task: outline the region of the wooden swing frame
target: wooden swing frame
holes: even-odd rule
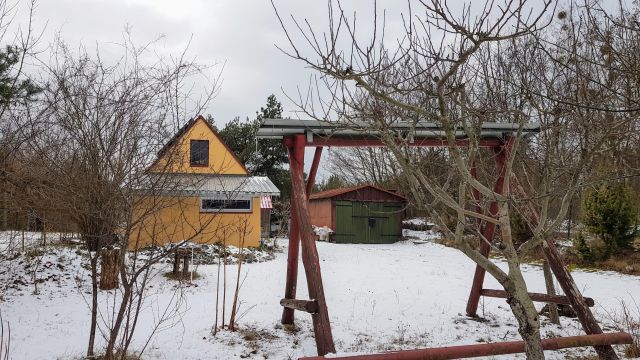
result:
[[[379,139],[380,133],[341,128],[336,124],[327,122],[284,119],[266,119],[258,131],[257,137],[264,139],[281,138],[289,159],[292,186],[291,211],[285,291],[281,304],[283,308],[281,324],[294,324],[294,310],[311,313],[318,356],[335,353],[335,349],[324,291],[319,259],[308,208],[308,199],[311,193],[324,147],[383,147],[387,146]],[[593,300],[582,296],[552,240],[546,239],[542,246],[544,255],[566,296],[530,293],[532,300],[562,304],[571,304],[587,336],[596,336],[598,341],[591,342],[584,340],[563,342],[577,346],[593,346],[601,359],[618,359],[611,344],[630,342],[630,335],[604,334],[589,308],[594,304]],[[530,135],[540,131],[536,125],[502,124],[483,124],[477,144],[482,148],[491,148],[494,152],[498,175],[494,188],[495,193],[502,193],[505,183],[506,164],[513,150],[513,141],[516,133]],[[444,140],[443,133],[437,124],[424,123],[408,125],[394,125],[393,131],[412,133],[411,141],[406,145],[418,147],[449,147],[448,142]],[[502,290],[483,289],[485,270],[477,264],[475,271],[465,313],[476,318],[480,296],[507,298],[507,293]],[[296,300],[296,293],[300,244],[302,248],[302,258],[310,300]],[[305,147],[314,147],[315,151],[306,184],[304,178]],[[487,221],[482,228],[482,236],[490,241],[494,238],[497,224]],[[461,129],[456,131],[456,146],[468,147],[471,142]],[[481,241],[479,251],[483,256],[488,257],[490,252],[490,243]],[[498,203],[492,200],[489,205],[488,214],[497,218]],[[382,358],[408,359],[414,357],[403,357],[401,350],[399,357],[378,357]],[[481,193],[474,191],[475,200],[479,203]],[[474,165],[471,170],[473,177],[478,175]],[[407,350],[407,354],[419,350]]]

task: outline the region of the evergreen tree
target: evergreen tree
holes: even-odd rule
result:
[[[41,91],[30,79],[17,79],[15,75],[16,71],[15,67],[21,63],[22,59],[23,51],[17,47],[8,45],[4,50],[0,50],[0,105],[3,109],[7,106],[20,101],[27,101],[32,100],[33,96]]]
[[[263,175],[274,174],[274,170],[281,167],[283,164],[288,163],[288,159],[286,151],[282,145],[281,141],[277,139],[272,139],[268,140],[261,140],[258,145],[258,151],[261,158],[255,162],[254,173]],[[260,111],[256,113],[256,131],[265,119],[272,118],[281,119],[283,110],[281,103],[277,101],[276,97],[272,94],[267,99],[266,107],[261,107]]]
[[[324,181],[315,185],[313,190],[320,191],[324,191],[331,190],[344,187],[347,185],[345,180],[337,174],[332,174]]]
[[[257,127],[255,121],[250,121],[247,118],[245,121],[241,121],[239,117],[237,117],[227,123],[223,129],[219,131],[219,134],[227,145],[235,154],[243,164],[245,164],[252,173],[255,174],[255,170],[251,168],[255,155],[256,143],[255,145]]]
[[[633,236],[633,231],[636,221],[636,211],[632,199],[631,189],[623,184],[607,184],[588,193],[584,201],[584,221],[590,231],[599,236],[606,246],[606,255],[609,255],[619,250],[630,247]]]
[[[276,185],[281,192],[281,199],[288,199],[290,195],[291,183],[289,170],[284,168],[284,164],[288,163],[287,153],[279,139],[257,141],[256,133],[265,118],[282,118],[283,109],[281,104],[272,93],[267,99],[266,107],[262,107],[256,114],[256,118],[252,121],[248,119],[241,121],[239,116],[227,123],[223,129],[218,132],[227,145],[238,157],[253,175],[266,176]]]

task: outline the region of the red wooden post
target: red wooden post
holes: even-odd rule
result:
[[[316,147],[313,160],[311,166],[307,181],[306,187],[306,191],[307,199],[311,195],[315,181],[316,176],[323,148],[321,147]]]
[[[511,139],[507,139],[506,143],[502,147],[493,148],[496,155],[496,163],[499,174],[494,187],[494,192],[502,194],[504,190],[504,185],[506,166],[507,161],[511,153],[513,143]],[[473,282],[466,309],[467,316],[477,317],[477,310],[480,298],[486,271],[481,266],[476,265]],[[492,242],[496,228],[496,224],[492,222],[487,222],[481,232],[486,241],[481,239],[480,244],[479,251],[483,256],[488,257],[490,252],[490,244],[486,242]],[[489,208],[489,215],[493,217],[497,217],[498,209],[498,202],[492,201]],[[474,175],[477,170],[472,167]],[[476,200],[479,200],[479,192]],[[474,191],[474,197],[477,195]]]
[[[318,354],[323,355],[331,352],[335,352],[335,348],[332,335],[324,292],[320,268],[319,257],[316,246],[315,237],[312,230],[302,166],[291,166],[292,190],[292,198],[295,203],[295,210],[297,217],[302,247],[302,258],[305,271],[310,299],[317,301],[318,306],[317,313],[312,314],[312,319]],[[295,136],[293,152],[295,158],[304,153],[305,143],[306,139],[303,133]]]
[[[295,299],[296,294],[299,250],[299,230],[296,211],[295,210],[295,204],[292,196],[290,206],[291,211],[290,218],[291,222],[290,226],[286,283],[285,288],[285,299]],[[322,151],[322,147],[317,147],[315,152],[306,187],[306,194],[307,198],[310,196],[315,180]],[[290,166],[298,166],[304,169],[304,148],[301,152],[296,152],[296,157],[294,158],[292,147],[287,147]],[[294,323],[294,309],[284,307],[282,316],[281,323],[290,325]]]
[[[510,341],[509,342],[463,345],[438,348],[432,348],[409,350],[402,350],[378,354],[333,356],[331,359],[354,360],[443,360],[467,358],[473,358],[483,356],[492,356],[521,353],[525,352],[525,345],[524,341]],[[630,334],[622,332],[604,334],[549,338],[542,340],[542,345],[544,350],[555,350],[587,346],[600,346],[606,344],[629,344],[634,341]],[[322,360],[329,359],[321,356],[306,357],[300,358],[298,360]]]
[[[574,310],[586,333],[590,335],[595,334],[602,334],[603,332],[588,306],[587,301],[583,298],[572,277],[565,265],[552,239],[547,239],[542,243],[543,252],[555,276]],[[619,359],[611,345],[607,345],[593,346],[600,358],[610,360]]]
[[[290,220],[289,237],[288,252],[287,269],[285,290],[284,299],[295,299],[296,296],[299,252],[299,245],[300,241],[297,213],[295,209],[295,203],[293,195],[290,200]],[[298,167],[303,168],[304,164],[304,151],[300,152],[294,151],[292,147],[287,147],[290,168]],[[290,325],[294,323],[294,309],[284,307],[281,322],[281,323]]]

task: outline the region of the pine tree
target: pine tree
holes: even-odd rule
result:
[[[281,199],[289,199],[291,183],[289,171],[283,167],[288,162],[287,153],[279,139],[257,141],[256,132],[265,119],[272,118],[282,118],[283,107],[273,94],[267,98],[266,107],[262,107],[256,114],[256,118],[252,121],[248,119],[242,122],[238,116],[227,124],[219,133],[227,145],[238,157],[253,175],[266,176],[276,185],[281,192]]]
[[[637,213],[632,200],[631,189],[623,184],[607,184],[588,193],[584,201],[584,221],[590,231],[599,236],[606,246],[606,255],[610,255],[620,250],[630,248],[633,237],[633,230],[636,220]]]

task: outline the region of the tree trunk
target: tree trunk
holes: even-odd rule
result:
[[[190,270],[189,267],[190,257],[188,253],[183,253],[182,259],[183,259],[182,278],[183,279],[188,279]]]
[[[43,219],[42,224],[42,245],[45,246],[46,246],[47,242],[46,235],[45,221]]]
[[[3,196],[2,197],[2,220],[0,230],[8,230],[8,197],[6,193],[2,192]]]
[[[126,304],[129,302],[131,295],[131,284],[125,284],[124,288],[123,297],[116,317],[113,326],[110,330],[109,337],[106,350],[105,351],[104,360],[114,360],[114,352],[116,340],[118,339],[119,332],[122,326],[127,308]],[[123,356],[127,356],[124,353]]]
[[[176,251],[174,255],[174,260],[172,273],[176,276],[179,276],[180,261],[180,257],[178,252]]]
[[[512,277],[516,278],[513,282],[514,286],[505,286],[505,290],[513,296],[506,300],[519,324],[518,331],[525,343],[525,351],[527,360],[541,360],[545,358],[540,333],[540,325],[537,311],[532,301],[529,296],[521,274],[520,273]]]
[[[110,290],[114,289],[118,287],[118,265],[119,249],[103,249],[101,252],[101,263],[100,286],[100,290]]]
[[[87,354],[88,359],[95,357],[94,348],[97,324],[98,290],[97,261],[98,253],[96,252],[93,254],[90,253],[90,261],[92,284],[92,298],[91,317],[89,339]]]
[[[552,272],[550,267],[546,259],[543,263],[543,269],[547,294],[552,295],[556,295],[556,293],[554,285]],[[553,303],[547,303],[549,314],[549,318],[551,322],[560,326],[560,322],[557,304]]]
[[[525,352],[527,360],[541,360],[545,358],[540,332],[540,328],[539,315],[529,294],[524,277],[521,270],[519,258],[514,246],[510,223],[509,208],[506,203],[501,203],[499,212],[500,226],[502,238],[502,244],[509,271],[508,278],[502,282],[503,287],[511,297],[506,300],[519,324],[518,330],[525,344]],[[503,193],[508,193],[508,191],[503,191]]]

